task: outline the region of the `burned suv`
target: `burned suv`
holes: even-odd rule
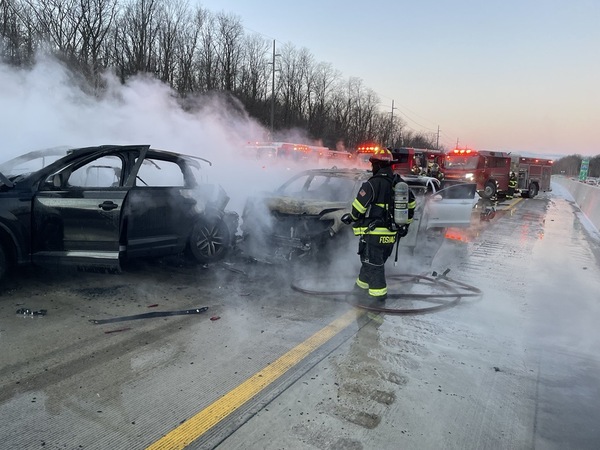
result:
[[[169,255],[188,251],[198,262],[209,263],[223,258],[231,247],[238,224],[237,213],[224,211],[229,199],[220,186],[201,183],[200,171],[211,163],[206,159],[153,149],[146,145],[115,146],[107,145],[75,149],[57,148],[27,153],[0,165],[0,278],[12,264],[69,265],[84,268],[120,269],[120,262],[126,258]]]
[[[350,211],[352,202],[362,184],[372,176],[371,172],[365,169],[315,169],[303,171],[294,176],[273,192],[248,200],[242,215],[242,250],[251,257],[271,262],[325,255],[331,250],[346,244],[344,238],[352,235],[352,229],[341,222],[341,215]],[[475,184],[455,185],[442,190],[438,179],[424,176],[403,176],[418,201],[408,235],[401,239],[399,245],[408,249],[410,253],[425,240],[428,233],[435,232],[437,236],[447,227],[469,227],[474,204]]]

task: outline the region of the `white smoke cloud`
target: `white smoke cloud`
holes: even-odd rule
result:
[[[222,184],[232,199],[231,207],[240,210],[247,196],[253,192],[272,189],[289,176],[289,171],[267,166],[262,162],[246,158],[243,146],[250,140],[263,139],[268,133],[258,122],[248,116],[241,105],[235,105],[235,100],[214,94],[186,100],[185,108],[169,85],[145,75],[133,77],[123,85],[114,74],[108,72],[103,75],[105,88],[97,94],[76,75],[51,56],[39,55],[32,68],[16,68],[0,63],[0,94],[2,101],[0,112],[0,131],[2,135],[2,152],[0,159],[4,161],[29,151],[60,146],[78,147],[111,144],[148,144],[155,148],[203,157],[214,163],[208,171],[209,182]]]

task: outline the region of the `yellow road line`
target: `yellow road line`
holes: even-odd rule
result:
[[[515,199],[511,203],[507,208],[507,210],[511,211],[511,215],[512,215],[512,211],[519,202],[523,201],[523,199],[524,198],[520,197]]]
[[[283,355],[279,358],[235,388],[149,446],[146,450],[171,450],[184,448],[239,408],[261,391],[284,374],[312,352],[324,344],[344,329],[360,315],[364,314],[364,310],[352,309],[320,330],[303,342]]]

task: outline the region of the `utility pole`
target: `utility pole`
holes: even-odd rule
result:
[[[436,149],[440,150],[439,149],[439,142],[440,128],[438,124],[437,134],[436,145]]]
[[[391,109],[391,116],[390,139],[390,147],[393,147],[394,145],[394,110],[398,108],[395,108],[394,105],[394,100],[392,100]]]
[[[276,70],[275,65],[275,58],[282,55],[275,53],[275,45],[276,41],[273,39],[273,45],[272,62],[268,63],[272,65],[272,85],[271,108],[270,126],[271,132],[271,139],[273,139],[274,131],[274,122],[275,100],[275,74]]]
[[[456,147],[458,150],[459,146],[459,138],[457,138],[456,145],[455,149]]]

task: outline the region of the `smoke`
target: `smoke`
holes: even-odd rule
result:
[[[280,169],[267,168],[264,163],[246,158],[243,145],[250,140],[261,139],[269,133],[257,121],[248,116],[242,105],[230,96],[215,94],[205,95],[181,101],[169,86],[148,76],[142,75],[134,77],[123,84],[110,71],[103,75],[104,90],[96,92],[78,76],[52,57],[39,54],[32,68],[16,68],[0,63],[0,92],[3,102],[0,112],[0,129],[3,140],[2,161],[33,150],[62,146],[78,147],[111,144],[117,145],[147,144],[155,148],[188,154],[205,158],[214,163],[208,171],[209,182],[221,184],[232,199],[231,208],[241,209],[246,197],[253,192],[272,189],[290,174]]]

